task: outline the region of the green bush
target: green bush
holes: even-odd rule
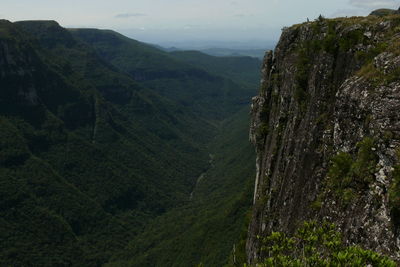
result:
[[[374,141],[371,137],[367,137],[357,144],[358,151],[357,158],[352,167],[352,173],[357,182],[367,185],[373,181],[373,176],[377,163],[378,163],[377,156],[374,152]]]
[[[272,266],[365,266],[369,265],[376,266],[396,266],[395,262],[384,256],[372,251],[363,249],[357,246],[345,246],[342,240],[341,234],[337,231],[335,225],[327,222],[319,223],[315,221],[306,221],[291,237],[281,232],[273,232],[268,236],[261,239],[262,246],[261,250],[265,257],[256,265],[261,267]]]
[[[264,137],[262,138],[266,137],[269,131],[269,129],[268,124],[264,123],[263,122],[257,130],[257,136]]]
[[[340,50],[345,51],[347,51],[355,47],[356,45],[364,42],[364,32],[362,29],[358,29],[349,32],[340,38],[339,42],[339,46]]]
[[[334,188],[344,188],[349,186],[350,179],[348,177],[351,172],[352,164],[353,164],[353,160],[350,154],[344,152],[340,152],[340,153],[333,157],[331,161],[331,166],[328,171],[328,176],[331,183],[330,185]]]
[[[378,160],[376,155],[373,150],[374,144],[374,139],[367,137],[357,144],[358,151],[355,160],[349,153],[341,152],[331,158],[331,164],[327,176],[327,189],[332,190],[337,197],[339,197],[343,204],[347,206],[360,190],[366,190],[374,178],[374,173]]]

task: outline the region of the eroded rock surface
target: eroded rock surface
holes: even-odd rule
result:
[[[374,16],[332,20],[322,19],[284,29],[275,51],[266,55],[263,66],[260,94],[253,98],[250,139],[255,146],[257,154],[257,174],[255,184],[253,216],[250,224],[247,245],[247,255],[250,263],[254,263],[261,255],[258,236],[265,236],[274,231],[293,233],[302,222],[308,220],[324,220],[335,223],[343,234],[344,240],[349,245],[358,244],[364,248],[378,251],[398,260],[400,256],[399,222],[394,218],[389,196],[393,180],[393,168],[398,163],[397,152],[400,146],[400,16],[382,17]],[[354,170],[346,176],[352,178],[345,184],[331,172],[334,157],[340,154],[349,155]]]

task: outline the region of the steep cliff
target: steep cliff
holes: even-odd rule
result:
[[[399,183],[398,151],[400,141],[400,15],[393,15],[384,17],[375,16],[329,19],[320,18],[315,21],[292,26],[283,30],[281,38],[274,52],[267,53],[264,59],[260,94],[253,98],[250,138],[256,149],[257,157],[256,161],[257,171],[255,184],[253,216],[249,228],[247,244],[247,254],[249,262],[253,263],[263,256],[260,250],[260,236],[266,236],[275,231],[291,234],[305,221],[312,220],[334,222],[342,234],[344,243],[348,245],[357,244],[364,248],[377,251],[398,260],[400,256]]]

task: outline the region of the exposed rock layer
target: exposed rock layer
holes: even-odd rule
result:
[[[397,163],[396,151],[400,144],[400,52],[398,48],[400,41],[400,15],[381,18],[375,17],[341,19],[329,20],[321,18],[317,21],[294,26],[284,30],[275,51],[266,54],[262,70],[263,75],[260,94],[253,98],[250,138],[257,151],[257,173],[255,185],[253,216],[250,224],[247,245],[247,255],[250,263],[256,262],[261,256],[258,236],[265,236],[276,230],[291,233],[305,220],[331,221],[338,226],[347,244],[357,244],[399,259],[400,244],[398,222],[393,219],[393,210],[390,204],[389,193],[393,178],[393,168]],[[339,189],[331,186],[329,170],[332,166],[332,159],[340,152],[350,155],[356,163],[364,140],[372,140],[371,154],[374,159],[374,165],[369,167],[372,177],[366,182],[351,181],[347,187]],[[350,197],[336,192],[341,190],[351,192]]]

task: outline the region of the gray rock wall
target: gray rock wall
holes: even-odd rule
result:
[[[263,66],[260,94],[253,98],[250,138],[257,152],[253,216],[249,228],[247,244],[247,255],[250,263],[254,263],[261,255],[258,236],[265,236],[276,230],[291,233],[304,221],[313,219],[334,222],[343,234],[346,244],[355,244],[387,254],[394,258],[399,258],[400,243],[398,230],[392,220],[388,193],[392,178],[393,167],[397,162],[396,151],[400,146],[400,77],[396,74],[400,67],[400,61],[395,47],[399,44],[398,21],[390,19],[369,17],[332,20],[325,19],[284,29],[280,40],[274,52],[266,54]],[[351,192],[351,197],[338,194],[330,184],[329,169],[332,165],[332,158],[342,152],[351,156],[354,161],[359,161],[360,145],[367,138],[374,143],[370,148],[374,162],[368,182],[353,180],[343,192]]]

